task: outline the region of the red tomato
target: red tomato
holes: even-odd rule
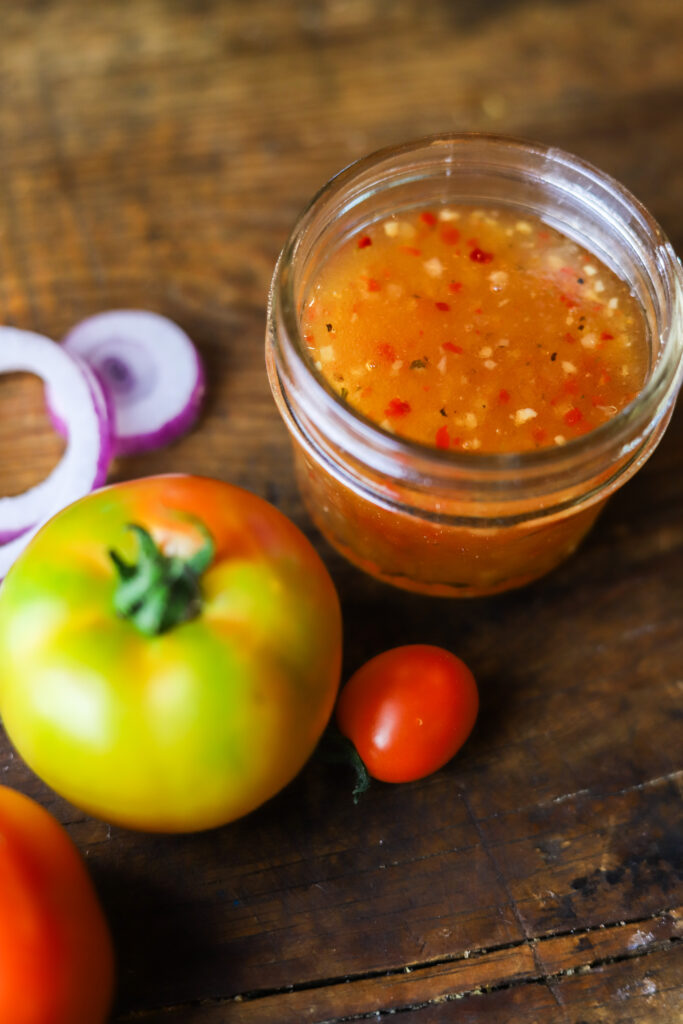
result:
[[[478,692],[473,675],[461,660],[446,650],[431,645],[410,645],[391,649],[374,657],[357,670],[342,690],[336,709],[337,722],[341,731],[354,745],[371,776],[384,782],[404,782],[424,777],[439,769],[451,759],[468,737],[474,725],[478,710]]]
[[[112,1001],[114,971],[112,946],[108,928],[83,862],[63,828],[41,807],[28,797],[0,785],[0,1021],[4,1024],[104,1024]]]

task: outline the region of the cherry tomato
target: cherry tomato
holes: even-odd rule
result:
[[[472,672],[459,658],[444,649],[428,645],[409,645],[388,650],[371,659],[355,672],[341,692],[336,709],[337,722],[341,732],[352,742],[371,776],[385,782],[404,782],[424,777],[439,769],[451,759],[468,737],[474,725],[478,710],[478,692]]]
[[[114,965],[110,935],[94,889],[79,854],[62,827],[41,807],[28,797],[0,785],[0,1021],[7,1024],[104,1024],[112,1001]]]
[[[31,768],[60,794],[93,815],[133,828],[163,831],[190,831],[222,825],[253,810],[285,786],[299,771],[315,747],[333,711],[340,676],[341,616],[337,592],[321,559],[301,531],[277,509],[255,495],[221,481],[184,475],[145,478],[101,489],[64,510],[42,528],[11,569],[0,591],[0,708],[8,735]]]

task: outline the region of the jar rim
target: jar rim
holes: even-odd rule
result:
[[[277,353],[276,366],[280,374],[282,362],[304,375],[318,406],[359,439],[381,448],[384,459],[418,462],[423,475],[440,477],[451,472],[464,472],[485,478],[498,473],[540,473],[560,464],[578,463],[602,450],[613,449],[615,442],[639,435],[646,426],[665,411],[667,395],[675,395],[683,367],[683,337],[668,345],[677,304],[681,304],[683,277],[680,262],[660,225],[646,208],[623,184],[591,163],[560,148],[514,136],[475,132],[444,132],[377,149],[339,170],[315,193],[297,219],[279,257],[273,277],[268,304],[269,326],[278,318],[284,325],[284,335],[271,328],[269,332]],[[667,300],[659,333],[665,344],[661,355],[637,396],[610,419],[582,435],[563,444],[515,452],[486,452],[443,449],[392,433],[347,405],[321,374],[305,358],[292,274],[288,272],[294,261],[315,215],[325,203],[339,196],[367,172],[387,162],[421,152],[433,153],[441,146],[463,150],[477,143],[494,151],[515,151],[523,156],[540,158],[551,165],[581,173],[586,180],[613,194],[638,219],[649,235],[660,280],[664,283]],[[643,438],[639,436],[623,449],[630,452]]]

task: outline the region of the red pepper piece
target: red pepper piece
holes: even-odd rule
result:
[[[500,403],[507,403],[510,399],[510,395],[508,391],[504,388],[499,391],[498,399]]]
[[[401,417],[407,415],[411,410],[410,404],[406,401],[396,398],[390,400],[384,414],[388,417]]]
[[[460,292],[463,286],[461,282],[450,281],[448,285],[448,288],[451,292],[456,293]]]
[[[565,340],[570,343],[574,344],[576,339],[569,332],[565,332]]]
[[[371,245],[372,245],[372,238],[368,235],[362,235],[358,240],[358,248],[362,249]]]
[[[445,424],[436,431],[435,442],[436,447],[443,449],[449,448],[450,444],[450,440],[448,428]]]
[[[614,337],[614,335],[606,331],[603,331],[600,336],[600,340],[612,340]]]
[[[395,350],[391,344],[387,343],[381,343],[378,347],[379,355],[393,363],[397,358]]]
[[[436,301],[435,304],[436,308],[442,311],[450,311],[450,305],[443,301]]]
[[[369,278],[367,282],[367,287],[369,291],[375,292],[380,290],[380,284],[377,280],[373,278]]]
[[[455,244],[460,240],[460,232],[457,228],[450,226],[443,228],[440,233],[441,240],[445,243],[450,245]]]
[[[532,436],[534,440],[538,444],[542,444],[545,440],[547,436],[546,431],[542,428],[535,428],[532,432]]]
[[[435,226],[437,219],[435,214],[430,211],[423,211],[420,215],[420,220],[429,226]]]
[[[484,264],[491,262],[494,258],[494,254],[484,251],[478,247],[475,247],[470,253],[470,259],[476,262]]]
[[[422,250],[416,247],[406,245],[402,245],[400,248],[404,251],[412,255],[417,256],[421,256]]]
[[[443,343],[442,347],[444,350],[458,354],[462,353],[463,351],[462,347],[452,342],[448,341]]]
[[[573,407],[564,414],[564,420],[567,425],[572,426],[577,425],[583,419],[583,415],[580,410],[575,407]]]

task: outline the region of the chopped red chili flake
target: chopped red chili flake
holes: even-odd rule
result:
[[[369,278],[367,282],[367,287],[369,291],[379,291],[381,286],[377,280],[373,278]]]
[[[478,246],[470,252],[470,259],[476,262],[485,264],[491,262],[494,258],[494,254],[481,250]]]
[[[563,293],[559,297],[561,302],[565,304],[568,309],[575,307],[578,303]]]
[[[547,435],[546,431],[542,428],[535,428],[532,432],[532,436],[534,440],[537,444],[541,444],[546,439]]]
[[[574,344],[576,339],[571,335],[572,334],[568,332],[566,333],[565,334],[565,340],[570,343]]]
[[[402,245],[400,248],[404,251],[412,255],[416,256],[420,256],[423,251],[419,248],[415,247],[406,245]]]
[[[449,226],[442,229],[440,236],[443,242],[450,245],[455,244],[460,240],[460,232],[456,227]]]
[[[450,305],[443,301],[436,301],[435,304],[436,308],[442,311],[450,311]]]
[[[390,343],[381,343],[378,347],[378,351],[381,356],[391,362],[394,362],[397,358],[395,349]]]
[[[442,349],[458,354],[462,353],[463,351],[462,347],[453,342],[447,341],[442,344]]]
[[[406,401],[396,398],[390,400],[384,414],[388,417],[401,417],[407,415],[411,410],[410,404]]]
[[[573,407],[564,414],[564,420],[567,425],[572,426],[578,424],[583,419],[583,415],[580,410],[575,407]]]
[[[435,438],[435,446],[442,449],[447,449],[450,445],[450,441],[448,428],[445,424],[436,431]]]
[[[600,336],[600,340],[612,340],[614,337],[614,335],[606,331],[603,331]]]
[[[368,235],[362,235],[358,240],[358,248],[364,248],[372,245],[372,238]]]
[[[505,389],[500,389],[498,397],[499,402],[506,403],[510,400],[510,396],[509,392]]]
[[[436,224],[437,219],[435,214],[430,211],[423,211],[420,215],[420,220],[427,225],[432,226]]]
[[[463,286],[461,282],[451,281],[448,285],[449,290],[454,293],[460,292]]]

